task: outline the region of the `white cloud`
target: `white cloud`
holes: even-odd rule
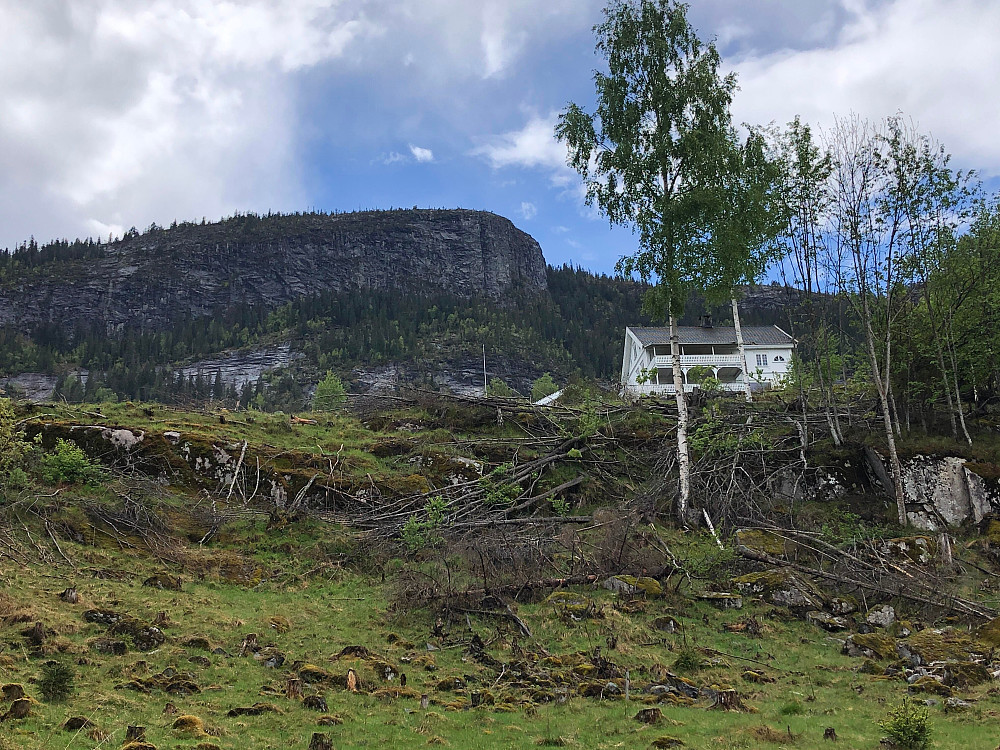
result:
[[[558,115],[553,113],[545,117],[532,116],[521,129],[509,132],[487,139],[486,142],[474,149],[472,153],[486,159],[494,169],[498,169],[513,166],[525,168],[540,168],[548,171],[553,185],[563,187],[576,178],[576,174],[567,164],[567,148],[555,138],[554,131]]]
[[[538,214],[538,210],[534,203],[522,201],[519,209],[521,217],[525,220],[528,221],[532,219]]]
[[[387,0],[109,0],[86,2],[0,0],[0,249],[33,234],[41,238],[82,235],[104,226],[163,224],[175,218],[217,217],[237,210],[298,209],[309,202],[305,176],[313,143],[324,141],[351,148],[353,133],[324,132],[329,123],[309,116],[325,102],[365,80],[391,98],[394,84],[404,94],[395,98],[454,116],[453,127],[470,118],[454,102],[476,109],[469,95],[456,92],[465,82],[509,77],[532,45],[589,28],[600,0],[551,0],[541,9],[535,0],[424,0],[420,3]],[[422,111],[412,118],[382,116],[376,121],[350,123],[367,136],[420,143]],[[405,157],[428,162],[433,156],[430,150],[415,145]]]
[[[16,0],[0,0],[0,49],[0,112],[0,248],[32,233],[43,237],[113,232],[122,226],[166,223],[175,218],[216,217],[238,209],[299,208],[305,201],[295,157],[295,101],[286,77],[294,71],[342,58],[356,41],[380,31],[371,22],[334,2],[253,0],[238,3],[197,0],[150,0],[141,4],[118,0],[95,3],[23,3]]]
[[[774,120],[783,125],[799,113],[805,121],[825,127],[832,125],[834,114],[843,116],[853,112],[875,120],[901,111],[940,140],[962,166],[980,168],[990,174],[1000,174],[1000,142],[994,131],[1000,119],[1000,99],[995,94],[996,76],[1000,66],[1000,45],[996,44],[996,29],[1000,28],[1000,4],[989,0],[894,0],[880,3],[844,0],[852,16],[827,44],[804,50],[783,49],[749,56],[734,63],[741,89],[734,100],[734,112],[740,120],[758,124]]]
[[[392,151],[382,155],[377,161],[384,165],[390,165],[405,161],[406,157],[402,154],[396,151]]]
[[[410,143],[409,149],[414,159],[419,163],[426,163],[434,161],[434,155],[431,149],[424,148],[411,144]]]

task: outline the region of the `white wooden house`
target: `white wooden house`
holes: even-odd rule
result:
[[[745,373],[738,349],[735,326],[713,326],[706,316],[701,326],[679,326],[681,365],[686,391],[693,391],[697,385],[689,380],[689,373],[694,367],[709,368],[724,390],[742,391],[745,378],[749,377],[752,390],[759,390],[779,384],[789,373],[796,340],[777,326],[741,326],[749,374]],[[621,385],[628,395],[671,394],[675,392],[670,351],[670,330],[666,327],[627,327],[625,335]]]

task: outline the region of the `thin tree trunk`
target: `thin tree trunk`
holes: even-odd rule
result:
[[[842,442],[832,411],[833,393],[832,384],[827,388],[826,380],[823,374],[822,357],[821,353],[825,348],[826,341],[821,347],[817,338],[816,341],[816,354],[815,371],[820,390],[821,396],[823,400],[824,413],[833,441],[836,446],[840,446]]]
[[[747,403],[751,403],[753,399],[751,390],[746,353],[739,315],[738,304],[735,294],[731,300],[735,330],[738,348],[742,367],[745,399]]]
[[[681,525],[686,525],[689,511],[690,495],[690,461],[687,436],[688,428],[688,415],[680,355],[679,333],[676,316],[671,313],[669,319],[672,365],[675,393],[678,412],[677,433],[677,450],[679,477],[679,494],[677,508],[678,519]]]
[[[935,317],[927,281],[923,278],[924,296],[933,335],[940,373],[942,378],[953,438],[958,439],[958,430],[955,406],[953,402],[951,387],[945,363],[942,344]]]
[[[876,385],[883,417],[886,437],[890,458],[899,525],[906,526],[906,520],[905,497],[902,484],[902,469],[896,448],[894,429],[887,390],[880,373],[880,367],[876,350],[874,332],[872,326],[871,315],[866,296],[866,291],[862,289],[862,306],[863,320],[872,370],[873,379]]]
[[[955,404],[962,432],[967,443],[971,446],[973,441],[968,431],[964,415],[957,373],[957,359],[954,347],[954,339],[951,329],[951,321],[949,315],[947,334],[949,354],[952,364],[952,371],[954,382]]]
[[[894,391],[890,383],[888,387],[888,395],[890,404],[892,409],[896,435],[901,437],[901,423]]]

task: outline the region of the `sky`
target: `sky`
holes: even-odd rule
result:
[[[506,216],[538,240],[548,261],[611,273],[618,258],[636,250],[635,238],[584,204],[579,177],[565,165],[565,150],[552,135],[557,116],[570,100],[593,109],[594,27],[604,4],[595,0],[13,0],[0,1],[0,249],[25,240],[120,235],[127,229],[255,211],[348,210],[416,206],[484,209]],[[901,112],[942,142],[960,168],[978,170],[991,189],[1000,188],[1000,43],[1000,2],[982,0],[691,0],[689,18],[704,39],[715,39],[727,69],[737,73],[740,89],[732,105],[736,122],[785,124],[797,115],[821,130],[851,112],[875,119]]]

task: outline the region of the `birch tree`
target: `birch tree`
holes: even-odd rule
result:
[[[887,145],[891,177],[890,191],[903,207],[905,218],[904,238],[909,250],[908,255],[926,307],[930,332],[953,437],[959,439],[959,429],[968,444],[973,443],[967,428],[954,358],[949,355],[950,362],[946,361],[945,353],[952,350],[950,320],[952,311],[947,301],[935,303],[933,291],[934,283],[941,274],[943,261],[956,248],[959,232],[973,217],[975,191],[971,181],[971,175],[953,171],[949,165],[950,158],[942,146],[928,136],[917,133],[912,125],[898,116],[888,119]]]
[[[834,372],[833,341],[829,324],[817,311],[815,296],[828,290],[828,276],[820,269],[820,259],[824,252],[831,199],[830,178],[833,166],[830,154],[815,142],[810,126],[796,117],[781,134],[776,135],[774,148],[778,151],[782,167],[783,195],[786,223],[782,233],[782,240],[795,285],[802,289],[807,339],[805,347],[811,363],[812,374],[820,391],[825,417],[834,443],[839,446],[844,440],[833,390]],[[804,407],[806,400],[804,390],[801,395]]]
[[[717,240],[719,289],[705,289],[707,300],[729,298],[744,379],[744,395],[747,402],[752,402],[748,364],[739,315],[738,286],[756,284],[781,256],[781,247],[775,241],[785,223],[786,206],[782,198],[781,170],[778,160],[772,157],[763,133],[751,127],[749,135],[739,147],[732,150],[731,162],[725,178],[725,201],[720,219],[712,228]]]
[[[892,190],[891,162],[887,155],[886,129],[855,116],[837,122],[831,138],[834,167],[832,175],[832,225],[834,252],[828,255],[828,267],[849,299],[860,322],[884,426],[899,524],[906,525],[905,497],[902,482],[902,469],[896,445],[899,418],[894,418],[891,389],[892,351],[894,323],[905,295],[906,246],[904,240],[905,207]]]
[[[638,237],[639,250],[618,263],[620,273],[656,282],[649,302],[667,316],[670,328],[672,368],[678,415],[677,454],[679,473],[678,517],[683,524],[688,520],[690,500],[690,463],[687,438],[688,416],[680,358],[678,323],[692,285],[709,288],[720,284],[717,239],[712,230],[721,215],[725,199],[722,188],[736,141],[729,108],[736,88],[735,76],[720,74],[721,59],[714,44],[703,42],[686,18],[687,6],[674,0],[612,0],[604,11],[604,22],[595,27],[597,54],[603,58],[607,68],[594,72],[597,105],[592,114],[573,102],[561,113],[555,135],[568,146],[568,162],[583,176],[588,204],[595,205],[614,223],[631,226]]]

